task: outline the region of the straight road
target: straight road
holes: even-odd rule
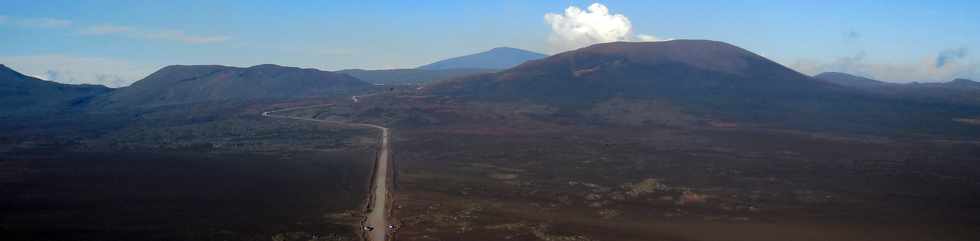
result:
[[[389,231],[387,219],[388,189],[388,180],[389,172],[388,168],[389,160],[389,132],[388,128],[377,126],[382,132],[381,147],[377,161],[374,182],[374,188],[372,197],[373,201],[370,211],[365,222],[367,227],[372,227],[375,229],[368,231],[367,239],[371,241],[383,241],[387,239],[387,235]]]
[[[388,226],[387,217],[389,189],[388,190],[389,162],[389,129],[385,127],[377,125],[364,123],[348,123],[335,121],[321,120],[312,118],[277,115],[273,113],[301,109],[328,106],[332,104],[325,104],[323,105],[317,105],[289,108],[271,111],[263,112],[262,116],[273,118],[279,118],[327,123],[377,129],[381,131],[380,144],[380,148],[373,177],[372,188],[368,201],[368,208],[369,212],[366,218],[362,223],[362,228],[365,232],[366,241],[383,241],[387,239],[389,230]],[[356,101],[356,96],[352,99]]]

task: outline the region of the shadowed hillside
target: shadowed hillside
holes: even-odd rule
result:
[[[13,113],[39,113],[65,110],[73,106],[78,106],[85,103],[94,96],[109,92],[113,89],[99,85],[79,85],[63,84],[39,79],[21,74],[3,65],[0,65],[0,110],[5,114],[0,114],[2,116]]]
[[[814,76],[814,78],[843,86],[856,87],[866,88],[873,87],[879,87],[891,84],[889,83],[864,77],[857,76],[844,73],[836,72],[825,72]]]
[[[870,132],[944,132],[977,131],[971,126],[956,124],[953,119],[980,115],[980,110],[964,103],[925,101],[919,99],[877,95],[811,78],[751,52],[723,42],[700,40],[676,40],[660,42],[622,42],[599,44],[523,64],[514,68],[496,73],[462,78],[428,87],[426,93],[487,101],[528,101],[556,106],[569,110],[588,109],[599,103],[615,98],[663,101],[680,108],[685,112],[713,120],[732,121],[750,125],[763,124],[806,129]]]
[[[891,83],[843,73],[828,72],[817,75],[814,78],[831,83],[860,90],[887,98],[909,100],[914,100],[919,102],[936,103],[952,103],[962,105],[980,106],[980,83],[966,79],[956,79],[946,82],[935,82]]]
[[[344,95],[366,90],[371,84],[348,75],[313,69],[305,69],[272,65],[261,65],[245,68],[212,65],[182,66],[165,67],[128,87],[122,88],[108,96],[99,100],[99,104],[115,107],[146,107],[211,101],[257,99],[282,99]]]
[[[781,95],[820,91],[833,88],[833,86],[819,82],[752,53],[722,42],[691,40],[675,40],[677,41],[636,43],[623,42],[599,44],[573,51],[562,53],[542,60],[532,61],[499,73],[469,78],[433,86],[432,92],[491,98],[497,97],[529,99],[557,103],[587,103],[615,96],[644,98],[668,96],[682,97],[694,94],[707,94],[717,96],[744,96],[764,92],[771,95]]]

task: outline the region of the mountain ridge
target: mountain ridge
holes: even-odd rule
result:
[[[347,74],[357,78],[374,84],[397,85],[418,85],[470,75],[496,72],[498,69],[474,69],[459,68],[455,69],[381,69],[377,70],[355,69],[345,69],[334,72]]]
[[[814,76],[814,78],[836,84],[844,86],[859,87],[872,87],[885,85],[892,84],[892,83],[882,81],[860,76],[839,72],[824,72]]]
[[[23,74],[12,69],[0,63],[0,108],[5,114],[24,113],[43,113],[63,111],[87,104],[93,97],[113,91],[110,87],[99,85],[85,84],[81,85],[65,84],[41,79]]]
[[[546,57],[547,55],[542,54],[526,50],[508,47],[497,47],[486,51],[457,57],[450,58],[438,61],[425,65],[417,67],[417,69],[437,70],[440,69],[507,69],[527,61]]]
[[[534,103],[557,107],[561,113],[581,113],[568,115],[573,120],[586,121],[590,119],[586,113],[611,100],[618,99],[617,103],[658,103],[708,122],[750,123],[754,125],[775,125],[784,128],[870,133],[897,133],[912,130],[947,133],[971,130],[950,120],[980,115],[979,100],[965,99],[921,98],[914,96],[880,94],[832,83],[805,75],[752,52],[724,42],[705,40],[674,40],[659,42],[618,42],[598,44],[528,62],[501,72],[465,77],[426,86],[423,92],[428,95],[443,96],[482,102]]]
[[[952,103],[976,106],[980,106],[980,83],[970,80],[960,78],[945,82],[922,82],[900,83],[887,82],[843,73],[822,73],[815,76],[815,78],[820,80],[876,95],[894,99],[898,99],[913,100],[923,102],[933,102]]]
[[[333,95],[351,93],[369,88],[371,84],[346,74],[325,71],[309,68],[288,67],[270,64],[264,64],[244,68],[218,65],[173,65],[164,67],[127,87],[121,88],[111,94],[100,99],[100,104],[113,107],[156,106],[213,101],[257,99],[283,99]]]
[[[980,82],[964,78],[955,78],[951,80],[943,82],[929,81],[917,81],[905,83],[893,82],[884,81],[862,76],[841,72],[834,72],[823,72],[813,76],[814,78],[833,83],[846,86],[870,86],[893,85],[936,85],[959,86],[980,86]]]
[[[835,87],[816,80],[743,49],[723,42],[703,40],[675,40],[659,42],[617,42],[598,44],[575,50],[561,53],[542,59],[530,61],[510,69],[492,74],[464,78],[433,85],[430,91],[449,94],[470,94],[484,96],[496,95],[500,97],[507,96],[535,99],[550,99],[560,102],[578,99],[600,99],[618,95],[626,97],[649,97],[657,95],[674,95],[684,93],[692,94],[705,88],[727,91],[734,88],[746,91],[784,92],[788,90],[807,92],[809,88],[822,89]]]

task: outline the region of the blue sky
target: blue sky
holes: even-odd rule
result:
[[[410,68],[445,58],[478,52],[501,46],[517,47],[549,54],[577,47],[595,38],[558,44],[555,28],[544,18],[547,13],[562,15],[566,8],[574,6],[585,11],[596,1],[207,1],[36,1],[6,0],[0,10],[0,62],[32,75],[69,83],[100,83],[118,86],[126,85],[165,65],[180,64],[214,64],[246,66],[268,63],[333,70],[352,68]],[[958,77],[980,79],[975,53],[980,47],[980,7],[976,1],[601,1],[611,15],[621,15],[629,20],[629,33],[617,40],[640,41],[639,35],[654,36],[658,39],[707,39],[725,41],[763,55],[807,74],[825,71],[842,71],[893,81],[943,81]]]

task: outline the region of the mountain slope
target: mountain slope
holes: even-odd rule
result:
[[[63,84],[39,79],[21,74],[0,63],[0,110],[5,113],[40,112],[58,111],[70,107],[84,104],[92,97],[110,92],[112,89],[99,85],[79,85]]]
[[[128,87],[122,88],[100,100],[102,104],[115,107],[143,107],[227,100],[281,99],[348,94],[369,88],[371,84],[345,74],[341,74],[313,69],[305,69],[272,65],[261,65],[245,68],[211,65],[183,66],[176,65],[163,68]]]
[[[729,121],[752,125],[773,125],[785,127],[818,130],[839,130],[861,132],[913,132],[978,133],[976,129],[954,123],[953,119],[980,116],[980,109],[962,103],[942,101],[927,101],[901,96],[882,95],[826,82],[799,73],[763,57],[727,43],[702,40],[674,40],[672,41],[636,43],[622,42],[599,44],[529,62],[501,72],[461,78],[451,81],[430,85],[425,88],[426,94],[446,96],[480,101],[521,103],[528,102],[559,107],[563,113],[584,113],[612,100],[622,103],[657,103],[696,116],[704,121]],[[605,115],[621,115],[604,111]]]
[[[923,82],[901,83],[895,83],[882,81],[864,77],[857,76],[845,73],[835,72],[824,72],[813,77],[816,79],[844,86],[865,88],[888,87],[894,88],[899,87],[917,88],[921,87],[942,88],[965,90],[980,89],[980,83],[972,80],[960,78],[945,82]]]
[[[373,70],[352,69],[341,70],[336,72],[350,75],[357,78],[374,84],[397,85],[414,85],[431,83],[436,81],[450,79],[470,75],[487,73],[491,73],[497,71],[490,69],[400,69]]]
[[[916,82],[907,85],[913,86],[922,87],[943,88],[951,90],[970,91],[980,91],[980,83],[972,80],[959,78],[950,81],[944,82]]]
[[[857,76],[844,73],[836,72],[825,72],[814,76],[814,78],[836,84],[843,86],[864,88],[869,87],[879,87],[890,84],[892,83],[885,82],[864,77]]]
[[[975,81],[967,79],[955,79],[947,83],[948,85],[957,87],[973,89],[980,89],[980,82]]]
[[[895,99],[915,100],[922,102],[930,102],[953,103],[968,105],[980,106],[980,83],[966,79],[956,79],[946,82],[904,83],[891,83],[852,75],[844,73],[822,73],[815,76],[815,78],[832,83],[860,90],[877,95]]]
[[[513,67],[530,60],[540,59],[548,56],[543,54],[520,49],[505,47],[499,47],[484,52],[463,56],[448,59],[439,61],[426,65],[418,67],[418,69],[436,70],[439,69],[505,69]]]
[[[669,97],[686,98],[693,95],[700,97],[731,97],[752,95],[764,92],[769,96],[783,96],[813,93],[835,88],[835,86],[815,80],[748,51],[722,42],[695,40],[675,40],[673,41],[636,43],[632,42],[622,42],[599,44],[573,51],[566,52],[543,59],[528,62],[514,68],[496,73],[471,77],[436,85],[431,88],[432,92],[476,97],[529,99],[555,103],[588,103],[616,96],[623,97]]]

